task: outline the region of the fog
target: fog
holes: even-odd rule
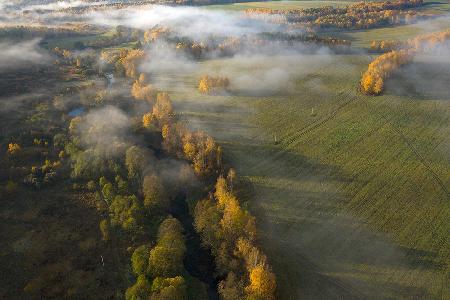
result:
[[[130,142],[129,138],[130,122],[129,118],[125,112],[113,106],[106,106],[106,107],[89,111],[87,115],[83,117],[83,120],[77,128],[79,134],[82,142],[86,147],[94,148],[97,154],[109,156],[123,155]]]
[[[280,26],[260,21],[243,18],[241,13],[211,11],[204,8],[188,7],[175,7],[155,5],[144,9],[124,9],[90,13],[87,16],[91,23],[111,26],[124,25],[137,28],[151,28],[156,26],[167,27],[180,37],[186,37],[198,40],[211,36],[220,37],[252,35],[264,32],[273,32]]]
[[[48,53],[39,47],[40,39],[33,39],[33,40],[18,42],[4,41],[0,42],[0,70],[21,68],[21,67],[33,65],[40,65],[48,63],[50,61],[50,57]]]

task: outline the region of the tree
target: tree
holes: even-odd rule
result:
[[[157,120],[159,128],[163,128],[161,127],[166,124],[171,122],[173,115],[173,109],[171,101],[169,96],[168,93],[162,92],[164,93],[158,93],[157,95],[157,99],[152,111],[153,118]]]
[[[212,77],[208,75],[204,76],[199,80],[198,87],[199,92],[203,94],[217,94],[227,90],[230,84],[229,79],[225,77]]]
[[[162,181],[158,176],[154,175],[148,175],[144,177],[142,188],[144,196],[144,206],[150,211],[154,211],[161,212],[165,211],[168,207],[170,202]]]
[[[67,138],[64,134],[60,133],[59,133],[55,135],[53,139],[53,144],[55,148],[63,149],[65,146],[67,142]]]
[[[133,272],[138,276],[141,275],[146,275],[148,271],[149,253],[150,251],[148,246],[146,245],[142,245],[135,249],[135,250],[132,255],[131,259]]]
[[[275,299],[276,282],[274,274],[269,270],[267,266],[259,265],[250,270],[250,276],[249,274],[250,284],[246,288],[247,293],[261,297],[263,299]]]
[[[123,67],[125,71],[125,75],[128,77],[132,78],[136,78],[138,74],[137,73],[137,67],[142,60],[143,60],[145,56],[145,52],[141,49],[131,49],[129,50],[124,50],[120,55],[120,60],[119,60]]]
[[[153,122],[154,118],[153,119],[153,114],[151,113],[147,113],[143,115],[142,122],[142,126],[145,128],[150,128]]]
[[[143,148],[138,146],[132,146],[127,149],[125,156],[125,164],[128,171],[128,175],[129,179],[135,182],[140,184],[142,182],[143,172],[145,168],[149,165],[152,155],[149,150]]]
[[[126,300],[148,300],[151,292],[151,286],[150,284],[144,275],[139,275],[135,284],[126,290],[125,297]]]
[[[218,145],[215,142],[213,138],[204,132],[200,131],[193,133],[185,130],[182,136],[182,149],[183,153],[187,159],[191,160],[193,165],[194,170],[197,174],[202,176],[209,175],[220,170],[221,166],[217,165],[222,161],[219,158],[220,153]]]
[[[214,202],[210,199],[199,200],[196,206],[194,212],[194,225],[196,230],[201,236],[202,240],[202,244],[207,247],[211,247],[213,249],[218,249],[219,245],[219,238],[221,231],[220,224],[221,215],[219,210]]]
[[[218,292],[221,298],[221,299],[228,300],[240,300],[244,298],[244,292],[242,284],[241,284],[236,276],[233,272],[229,272],[227,275],[226,279],[219,282],[218,288]]]
[[[183,268],[182,260],[179,256],[175,256],[173,252],[174,249],[165,246],[161,246],[157,245],[150,251],[149,264],[149,270],[153,277],[159,277],[157,276],[166,277],[173,276],[181,273]]]
[[[119,175],[118,174],[115,178],[115,180],[117,188],[118,193],[125,195],[126,194],[129,192],[128,182],[122,179],[123,178]]]
[[[72,135],[75,135],[77,131],[78,127],[82,120],[82,118],[78,116],[72,119],[69,125],[69,130]]]
[[[112,184],[108,182],[108,183],[105,184],[102,189],[102,194],[107,203],[111,203],[111,202],[115,196],[115,190]]]
[[[138,100],[144,100],[150,103],[153,103],[155,98],[156,93],[157,93],[153,86],[149,84],[146,84],[146,78],[144,74],[140,74],[139,79],[134,82],[131,89],[131,93],[134,98]]]
[[[170,300],[175,299],[180,300],[187,299],[187,289],[185,281],[182,276],[178,276],[170,278],[165,278],[157,277],[153,282],[151,289],[152,291],[151,300]]]
[[[106,219],[102,219],[104,220],[101,220],[99,225],[101,233],[102,233],[102,240],[107,241],[110,239],[110,225],[108,220]]]
[[[139,224],[142,218],[141,209],[138,200],[135,195],[127,196],[117,195],[112,202],[109,208],[111,219],[111,226],[118,226],[129,232],[135,233],[140,229]]]
[[[9,143],[8,147],[8,151],[7,152],[12,155],[19,153],[22,149],[20,145],[16,143]]]
[[[150,251],[149,264],[149,270],[153,277],[169,277],[181,274],[184,268],[183,261],[186,249],[184,242],[184,239],[182,231],[182,227],[178,220],[172,217],[168,217],[161,223],[158,233],[158,241],[156,246]]]

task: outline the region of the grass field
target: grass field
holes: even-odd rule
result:
[[[258,218],[264,247],[278,276],[281,299],[296,299],[300,297],[355,298],[447,298],[449,250],[448,238],[450,211],[449,205],[450,173],[449,149],[450,117],[448,93],[425,95],[420,91],[415,94],[404,94],[394,83],[403,84],[401,78],[394,79],[385,96],[377,97],[365,97],[356,92],[360,74],[371,60],[369,56],[330,55],[282,58],[272,57],[271,61],[258,66],[258,60],[227,59],[205,62],[195,75],[175,80],[178,84],[172,91],[179,111],[192,127],[206,128],[224,145],[226,157],[251,184],[253,191],[248,195],[249,205]],[[194,91],[196,78],[205,73],[222,74],[232,77],[255,69],[260,72],[280,65],[293,66],[289,71],[294,83],[268,97],[259,96],[250,90],[242,89],[235,79],[233,96],[205,97]],[[440,76],[449,76],[450,68],[442,67]]]
[[[239,11],[244,10],[250,8],[262,8],[286,10],[291,9],[301,9],[321,7],[326,6],[343,7],[361,1],[355,0],[298,0],[296,1],[274,1],[252,2],[245,2],[228,4],[208,5],[207,8],[211,9],[230,10]],[[448,12],[449,7],[450,3],[445,1],[441,1],[425,0],[425,2],[429,2],[425,9],[427,12],[434,13],[439,13]],[[384,0],[369,0],[368,2],[380,2]]]
[[[327,36],[331,35],[352,41],[353,46],[357,47],[368,48],[373,40],[405,40],[413,37],[419,34],[442,30],[450,27],[450,3],[447,1],[439,1],[425,0],[426,5],[418,11],[439,16],[447,16],[441,18],[410,24],[400,26],[362,30],[356,30],[340,31],[334,30],[321,32],[321,34]],[[344,7],[359,1],[306,1],[279,1],[257,2],[247,2],[230,4],[206,6],[208,9],[241,11],[250,8],[287,9],[303,9],[327,6]]]
[[[343,7],[351,4],[357,1],[347,1],[343,0],[341,1],[337,0],[331,1],[278,1],[256,2],[247,2],[228,4],[215,5],[211,5],[206,8],[211,9],[230,10],[239,11],[251,8],[259,8],[278,9],[282,10],[295,9],[301,9],[328,6]]]
[[[450,28],[450,17],[437,18],[424,22],[420,22],[411,24],[392,27],[368,29],[368,30],[345,31],[335,32],[337,31],[323,33],[328,36],[331,34],[351,41],[353,46],[357,47],[368,48],[370,47],[370,43],[374,40],[407,40],[421,34],[440,31],[445,29]],[[448,12],[450,15],[450,10]]]

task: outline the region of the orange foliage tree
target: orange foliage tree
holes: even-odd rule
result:
[[[138,100],[144,100],[150,103],[153,103],[156,93],[157,93],[153,86],[149,84],[146,84],[146,77],[144,74],[140,74],[139,78],[136,80],[134,82],[131,89],[131,93],[134,98]]]
[[[255,218],[242,208],[236,194],[232,188],[235,175],[234,171],[230,171],[227,177],[219,176],[216,183],[214,197],[199,201],[195,209],[195,217],[194,221],[196,230],[200,233],[204,245],[210,248],[216,259],[216,265],[219,273],[227,278],[219,283],[219,294],[227,294],[240,295],[240,298],[257,299],[275,299],[276,279],[269,265],[266,256],[254,245],[256,238],[256,225]]]
[[[379,95],[383,92],[385,84],[385,80],[396,70],[403,65],[411,62],[416,54],[430,51],[437,47],[437,46],[450,39],[450,30],[445,30],[447,31],[421,35],[407,41],[401,44],[403,49],[398,50],[394,50],[379,56],[374,61],[370,63],[366,72],[362,76],[360,83],[361,90],[366,94],[373,95]]]
[[[205,94],[217,94],[224,91],[229,87],[230,83],[228,78],[224,77],[212,77],[207,75],[205,76],[204,76],[199,80],[198,87],[199,92]]]

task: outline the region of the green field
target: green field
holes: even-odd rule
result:
[[[417,11],[442,17],[410,24],[392,27],[376,28],[364,30],[329,30],[319,33],[325,36],[335,36],[351,41],[354,47],[368,48],[373,40],[405,40],[413,37],[417,35],[450,28],[450,3],[447,1],[439,1],[425,0],[426,5]],[[248,2],[218,5],[213,5],[207,6],[208,9],[221,10],[230,11],[228,10],[239,11],[251,8],[284,9],[303,9],[327,6],[344,7],[359,1],[316,1],[312,0],[303,1],[299,1],[279,1],[257,2]]]
[[[358,47],[368,48],[373,40],[401,40],[403,41],[414,37],[418,35],[433,32],[444,30],[450,27],[450,17],[437,18],[424,22],[420,22],[411,24],[392,27],[368,29],[366,30],[340,31],[341,32],[332,31],[323,33],[326,35],[334,35],[341,38],[346,39],[351,41],[353,46]],[[450,4],[449,6],[449,14],[450,12]]]
[[[171,90],[178,109],[192,128],[205,128],[224,145],[226,158],[251,185],[252,189],[248,195],[249,206],[258,218],[263,245],[277,274],[281,299],[296,299],[310,296],[332,298],[448,298],[449,227],[450,151],[450,118],[448,90],[442,85],[440,93],[418,92],[407,95],[408,88],[398,89],[395,83],[403,84],[400,77],[393,80],[384,97],[368,97],[357,94],[357,84],[361,73],[370,61],[368,56],[350,56],[311,55],[307,56],[275,57],[263,63],[258,59],[221,59],[202,63],[200,70],[185,77],[169,74],[176,86]],[[251,86],[258,86],[258,77],[248,83],[248,88],[240,82],[242,74],[255,75],[278,67],[287,68],[292,81],[268,96],[258,95]],[[205,73],[230,76],[233,88],[230,96],[202,96],[195,91],[196,78]],[[450,79],[450,61],[446,61],[437,76]],[[436,70],[432,62],[427,71]]]
[[[244,10],[250,8],[261,8],[286,10],[291,9],[301,9],[321,7],[326,6],[343,7],[361,1],[355,0],[297,0],[295,1],[274,1],[252,2],[246,2],[226,4],[208,5],[207,8],[211,9],[230,10],[239,11]],[[425,10],[431,13],[439,13],[448,12],[450,4],[445,1],[441,1],[425,0],[425,2],[429,2]],[[380,2],[383,0],[369,0],[368,2]]]
[[[351,4],[357,1],[347,1],[343,0],[341,1],[337,0],[331,1],[314,1],[278,1],[256,2],[247,2],[228,4],[211,5],[207,8],[211,9],[230,10],[239,11],[251,8],[259,8],[278,9],[283,10],[296,9],[300,9],[313,8],[327,6],[343,7]]]

